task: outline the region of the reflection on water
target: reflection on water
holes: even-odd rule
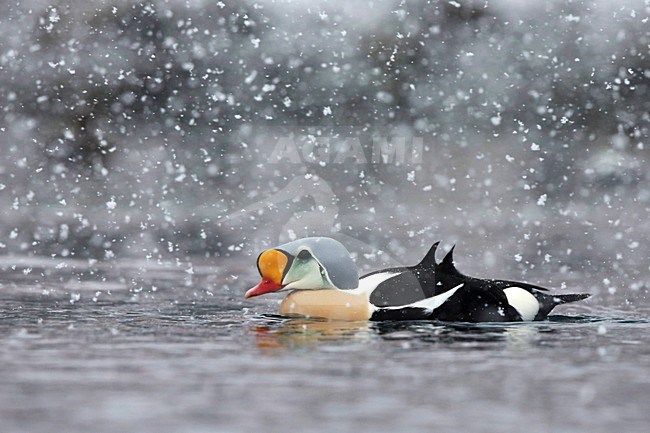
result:
[[[367,322],[350,322],[300,318],[283,319],[281,316],[263,315],[264,321],[250,328],[258,348],[296,347],[314,345],[321,343],[361,343],[374,339],[403,342],[405,348],[411,347],[413,343],[441,344],[450,345],[455,344],[460,348],[473,348],[483,350],[495,347],[523,348],[536,344],[540,339],[540,334],[554,332],[551,326],[540,324],[524,324],[520,323],[502,324],[447,323],[431,321]]]
[[[549,321],[521,323],[453,323],[434,321],[359,322],[332,321],[304,318],[286,318],[277,315],[266,314],[257,317],[259,322],[249,328],[259,349],[295,348],[313,346],[321,344],[346,344],[355,343],[360,344],[378,339],[381,340],[402,343],[401,347],[407,349],[419,345],[440,345],[452,347],[456,350],[485,350],[500,349],[521,350],[549,343],[551,336],[562,331],[557,325],[575,325],[598,323],[646,324],[650,322],[643,319],[616,318],[588,315],[578,315],[574,316],[562,315],[549,316]]]
[[[519,346],[523,347],[534,344],[538,340],[539,332],[550,332],[549,328],[530,324],[517,323],[513,324],[483,324],[427,322],[409,322],[403,323],[397,322],[375,323],[375,328],[382,338],[390,340],[400,339],[405,340],[416,340],[427,343],[450,345],[454,344],[459,347],[478,349],[482,350],[497,347]],[[505,346],[501,343],[507,343]]]
[[[594,323],[600,322],[630,324],[646,324],[650,323],[650,319],[643,317],[636,317],[632,316],[624,317],[618,317],[615,315],[606,315],[601,316],[597,315],[578,315],[574,316],[558,315],[553,315],[548,317],[548,321],[551,322],[567,324]]]
[[[271,348],[300,346],[317,344],[323,342],[361,341],[371,338],[371,325],[367,322],[348,322],[295,318],[293,319],[282,320],[264,325],[256,325],[251,328],[259,348]]]

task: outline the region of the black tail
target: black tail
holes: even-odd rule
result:
[[[545,320],[550,312],[558,305],[582,300],[592,295],[588,294],[561,294],[553,295],[538,291],[533,291],[532,293],[538,300],[540,304],[540,308],[534,320]]]
[[[587,298],[591,296],[591,294],[587,294],[583,293],[584,294],[569,294],[553,295],[554,304],[558,305],[573,302],[579,301]]]

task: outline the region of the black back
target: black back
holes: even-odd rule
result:
[[[453,257],[455,246],[453,246],[443,259],[441,263],[436,265],[436,275],[443,284],[443,286],[455,286],[462,283],[469,283],[475,285],[490,285],[502,290],[506,288],[515,286],[520,287],[532,293],[537,290],[542,291],[548,291],[548,289],[543,287],[523,282],[519,282],[507,280],[487,279],[481,279],[467,276],[461,273],[456,269]]]
[[[439,295],[457,287],[463,285],[441,305],[433,311],[418,307],[410,306],[396,309],[388,308],[378,308],[370,319],[375,320],[412,320],[425,319],[447,321],[482,322],[488,321],[493,322],[516,321],[522,320],[521,316],[508,302],[504,289],[515,286],[526,290],[535,296],[541,306],[535,320],[543,320],[554,307],[560,304],[585,299],[589,294],[565,295],[551,295],[546,288],[528,283],[505,280],[475,278],[464,275],[456,269],[453,257],[453,246],[440,263],[436,262],[435,255],[440,242],[436,242],[422,260],[416,266],[392,268],[367,274],[363,278],[383,272],[391,272],[397,274],[379,284],[370,296],[370,302],[379,307],[386,307],[406,305],[434,296]]]

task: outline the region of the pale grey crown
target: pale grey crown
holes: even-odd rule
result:
[[[358,287],[359,281],[358,273],[355,265],[347,249],[341,243],[334,239],[326,237],[309,237],[296,240],[276,247],[276,249],[281,250],[295,257],[302,249],[307,248],[313,256],[327,272],[331,281],[338,289],[345,290],[354,289]]]

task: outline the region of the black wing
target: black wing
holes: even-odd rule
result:
[[[385,271],[388,272],[394,272],[395,274],[377,285],[370,295],[370,301],[373,305],[381,307],[405,305],[413,303],[429,297],[423,286],[415,273],[408,268],[394,268]]]
[[[435,255],[440,242],[435,242],[421,261],[417,264],[413,266],[393,268],[373,272],[363,276],[364,278],[384,272],[391,272],[397,274],[396,275],[380,283],[371,295],[370,300],[372,304],[380,307],[406,305],[437,295],[451,289],[456,286],[442,286],[436,276],[436,264]]]

